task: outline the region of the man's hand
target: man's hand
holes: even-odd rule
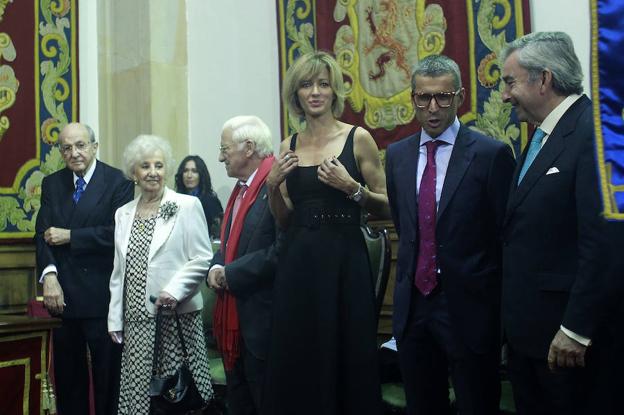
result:
[[[43,287],[44,301],[44,305],[45,307],[51,315],[59,315],[63,313],[65,305],[63,291],[58,281],[56,273],[50,272],[44,275]]]
[[[585,367],[585,354],[587,347],[568,336],[560,329],[556,334],[550,345],[548,356],[548,364],[551,371],[553,371],[557,368]]]
[[[61,245],[66,244],[70,242],[70,238],[71,232],[69,229],[50,227],[44,233],[44,241],[50,245]]]
[[[112,341],[117,344],[122,344],[123,342],[123,332],[121,331],[113,331],[108,333]]]
[[[209,271],[207,280],[208,286],[214,289],[228,289],[225,276],[225,267],[214,267]]]

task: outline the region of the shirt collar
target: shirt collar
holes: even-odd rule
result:
[[[456,116],[453,122],[444,132],[434,139],[433,139],[423,128],[421,132],[420,143],[421,146],[427,142],[437,140],[443,142],[447,144],[454,145],[458,132],[460,128],[460,122]]]
[[[92,177],[96,167],[97,161],[98,160],[94,160],[94,161],[91,165],[87,170],[83,177],[83,178],[85,182],[85,186],[88,185],[88,184]],[[74,172],[73,175],[73,180],[74,186],[75,186],[79,176],[77,176]]]
[[[550,135],[559,121],[563,116],[568,109],[582,96],[578,94],[571,94],[565,98],[562,102],[553,109],[538,127],[548,135]]]
[[[245,182],[239,181],[239,185],[245,185],[249,188],[251,185],[254,179],[256,174],[258,171],[258,169],[256,169],[249,177]]]

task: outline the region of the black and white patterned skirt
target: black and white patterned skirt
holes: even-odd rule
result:
[[[149,413],[149,386],[152,370],[152,358],[155,334],[155,320],[151,319],[124,322],[124,346],[122,354],[121,381],[118,413],[136,415]],[[189,355],[190,370],[200,393],[207,403],[213,395],[206,347],[200,311],[179,315],[183,330],[184,339]],[[165,376],[173,374],[182,362],[183,355],[173,316],[163,316],[161,331],[161,352],[159,358],[159,373]]]

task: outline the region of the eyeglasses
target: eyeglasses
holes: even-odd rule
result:
[[[59,145],[59,150],[60,148],[61,153],[67,155],[72,153],[74,148],[79,152],[84,152],[91,144],[92,143],[78,142],[73,145],[68,144],[64,145]]]
[[[233,145],[220,145],[219,148],[219,152],[222,154],[228,153],[233,146]],[[235,142],[234,141],[234,145],[238,144],[237,148],[240,150],[243,148],[242,144],[253,143],[251,140],[247,139],[246,140],[239,142],[241,143]]]
[[[456,91],[452,92],[441,92],[433,94],[417,92],[412,92],[412,98],[416,107],[423,109],[429,107],[432,99],[436,99],[435,100],[437,104],[440,108],[447,108],[451,106],[454,98],[461,90],[461,88]]]

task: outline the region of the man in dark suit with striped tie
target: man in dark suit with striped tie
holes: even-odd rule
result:
[[[512,384],[519,415],[601,413],[589,404],[593,393],[587,376],[593,371],[593,361],[599,362],[604,321],[608,260],[604,246],[605,222],[602,217],[598,182],[591,101],[582,92],[583,74],[570,37],[562,32],[537,32],[512,41],[502,53],[504,89],[503,99],[513,105],[519,120],[528,122],[538,127],[526,151],[521,155],[512,183],[503,229],[503,282],[502,317],[504,333],[509,349],[509,376]]]
[[[461,124],[456,115],[465,97],[458,65],[446,56],[429,56],[415,65],[412,76],[412,96],[416,117],[422,128],[420,132],[390,145],[386,154],[386,173],[388,194],[393,218],[399,237],[393,316],[393,333],[397,341],[400,366],[405,388],[408,414],[441,415],[450,413],[448,383],[449,367],[455,393],[457,410],[461,414],[498,414],[500,388],[498,370],[500,359],[499,322],[501,263],[499,236],[511,177],[515,164],[510,148],[506,144],[483,135]]]
[[[114,212],[133,198],[133,183],[125,179],[121,171],[96,160],[97,144],[92,128],[84,124],[71,123],[63,128],[59,136],[59,149],[67,167],[44,178],[42,183],[41,204],[36,223],[37,266],[43,287],[44,304],[50,314],[62,318],[62,326],[53,332],[53,351],[58,410],[62,415],[89,414],[89,379],[87,349],[90,356],[96,414],[110,414],[115,411],[120,365],[120,346],[112,343],[107,330],[107,318],[110,295],[109,281],[113,265]]]

